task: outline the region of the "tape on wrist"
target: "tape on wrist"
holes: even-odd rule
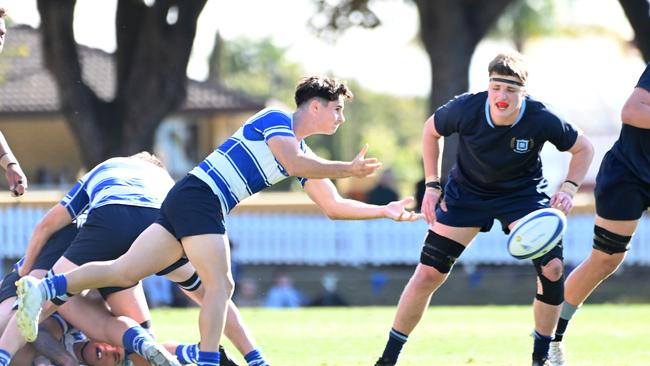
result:
[[[563,192],[568,194],[573,198],[577,192],[579,188],[579,187],[575,182],[569,181],[564,181],[560,187],[559,191]]]
[[[18,162],[14,156],[10,153],[4,153],[0,158],[0,166],[2,166],[2,168],[6,170],[10,164],[18,164]]]

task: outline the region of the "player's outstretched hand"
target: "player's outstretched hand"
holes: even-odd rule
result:
[[[562,191],[559,191],[551,197],[550,204],[551,207],[558,209],[566,215],[568,215],[573,206],[572,198],[570,194]]]
[[[390,218],[396,221],[416,221],[424,218],[424,215],[417,213],[413,211],[407,211],[405,207],[412,205],[414,201],[414,197],[408,197],[398,201],[393,201],[385,206],[385,215]]]
[[[440,199],[441,193],[443,193],[439,190],[431,189],[426,189],[424,195],[422,204],[421,211],[424,215],[426,220],[429,225],[433,225],[436,220],[436,205]],[[442,207],[444,211],[446,211],[446,206]]]
[[[24,173],[18,164],[12,164],[7,167],[6,173],[6,177],[9,188],[12,196],[15,197],[22,196],[25,192],[27,188],[27,179]]]
[[[368,176],[372,174],[383,165],[375,158],[365,158],[365,155],[368,149],[368,145],[366,143],[359,153],[351,163],[352,176],[361,178]]]

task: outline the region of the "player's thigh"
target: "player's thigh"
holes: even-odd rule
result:
[[[142,323],[151,319],[151,315],[147,303],[141,283],[138,283],[136,286],[114,292],[107,296],[106,301],[110,307],[112,313],[117,316],[127,316],[139,323]]]
[[[185,253],[197,272],[203,283],[207,285],[212,285],[227,277],[232,283],[232,277],[230,269],[230,251],[227,236],[222,234],[203,234],[193,236],[185,237],[181,239]]]
[[[469,244],[480,231],[480,227],[456,227],[443,224],[439,222],[435,222],[432,229],[436,234],[443,236],[456,242],[464,246],[468,246]]]
[[[624,236],[632,236],[638,226],[639,220],[616,220],[606,219],[596,215],[595,220],[595,225],[603,228],[613,233]]]

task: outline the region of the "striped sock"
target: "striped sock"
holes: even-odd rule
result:
[[[408,338],[408,335],[402,333],[392,328],[389,333],[389,338],[382,356],[383,359],[389,360],[394,363],[396,363],[403,346],[406,342]]]
[[[134,326],[126,331],[123,336],[123,345],[126,351],[132,353],[134,352],[140,354],[138,355],[143,355],[143,344],[146,342],[154,342],[154,341],[150,334],[145,329],[140,326]]]
[[[6,351],[2,349],[0,349],[0,366],[8,366],[11,360],[11,355]]]
[[[215,352],[199,351],[197,366],[220,366],[220,354],[219,352]]]
[[[63,274],[58,274],[51,277],[48,277],[43,280],[39,286],[39,287],[44,295],[46,300],[50,300],[58,296],[66,295],[67,291],[67,280]]]
[[[270,366],[269,362],[265,359],[264,355],[260,350],[256,349],[254,349],[254,350],[245,355],[244,357],[249,366]]]
[[[179,344],[176,349],[175,354],[178,360],[182,364],[190,364],[197,363],[198,359],[198,353],[199,351],[198,344]]]

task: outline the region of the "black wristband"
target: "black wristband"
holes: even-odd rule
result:
[[[442,190],[441,185],[442,184],[438,181],[430,181],[432,182],[428,182],[425,184],[426,188],[431,188],[439,190]]]
[[[576,188],[579,187],[579,183],[578,185],[576,182],[569,180],[565,180],[565,182],[570,184],[576,187]]]

